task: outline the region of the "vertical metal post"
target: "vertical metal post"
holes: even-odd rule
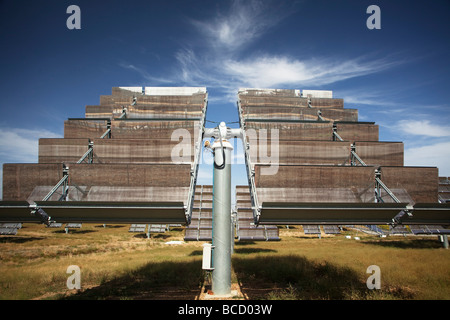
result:
[[[89,148],[90,152],[88,156],[88,163],[91,164],[93,163],[93,149],[94,143],[93,141],[89,141],[88,150]]]
[[[211,147],[214,151],[214,165],[213,188],[213,237],[212,242],[213,248],[213,257],[212,290],[215,295],[227,295],[231,294],[231,204],[231,152],[233,149],[232,145],[222,137],[226,137],[226,124],[222,122],[219,127],[219,139],[216,139]]]
[[[67,201],[68,199],[68,190],[69,192],[68,178],[64,180],[62,188],[62,194],[60,200],[61,201]],[[68,167],[63,164],[63,177],[69,175],[69,167]]]
[[[449,235],[445,234],[443,236],[442,234],[443,246],[446,250],[447,248],[448,250],[449,246],[448,236]]]
[[[379,203],[383,202],[382,198],[381,197],[381,187],[379,183],[381,177],[381,173],[377,168],[375,171],[375,190],[376,202]]]
[[[351,145],[351,149],[350,158],[351,166],[356,166],[355,156],[354,156],[356,149],[353,143]]]

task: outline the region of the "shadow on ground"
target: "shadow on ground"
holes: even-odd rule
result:
[[[106,226],[100,225],[96,225],[95,228],[111,228],[109,229],[114,228],[112,229],[122,228],[126,226],[124,225],[104,225]]]
[[[359,275],[353,270],[344,266],[338,266],[325,262],[319,263],[311,261],[302,256],[292,255],[284,255],[280,256],[242,257],[233,257],[232,263],[241,291],[246,299],[252,300],[267,299],[292,300],[328,300],[377,299],[381,298],[393,299],[412,298],[402,296],[401,292],[385,294],[384,292],[369,290],[366,285],[364,276]]]
[[[0,243],[14,243],[19,244],[29,242],[47,239],[44,237],[35,237],[9,236],[0,237]]]
[[[91,233],[98,232],[97,230],[85,230],[73,229],[69,229],[68,232],[68,234],[87,234]],[[56,234],[62,234],[66,233],[65,229],[60,229],[62,230],[59,230],[51,231]]]
[[[385,247],[389,247],[403,249],[431,249],[435,248],[437,249],[443,247],[442,243],[439,242],[436,235],[436,239],[409,239],[401,240],[397,239],[393,240],[380,240],[368,241],[366,240],[362,243],[373,245]]]
[[[260,253],[276,253],[277,251],[272,249],[260,248],[235,248],[234,251],[235,253],[239,254],[243,254]]]
[[[166,300],[195,300],[200,294],[204,276],[201,266],[201,261],[193,261],[191,262],[171,262],[149,263],[143,267],[123,276],[105,282],[96,287],[84,290],[73,295],[61,298],[61,300]]]

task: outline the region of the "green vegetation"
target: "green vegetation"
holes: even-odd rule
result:
[[[187,242],[169,246],[168,241],[183,240],[184,228],[176,228],[164,234],[154,235],[148,240],[144,234],[128,233],[129,225],[111,225],[106,227],[84,223],[82,229],[73,229],[66,235],[62,229],[45,228],[41,225],[25,224],[16,236],[0,236],[0,299],[198,299],[207,284],[207,274],[201,269],[202,247],[203,242]],[[450,299],[450,251],[443,248],[436,237],[411,237],[395,236],[381,238],[350,230],[340,236],[306,237],[298,226],[280,229],[281,242],[236,242],[232,259],[232,285],[238,287],[242,298],[249,299],[326,299]],[[378,265],[381,270],[381,290],[367,290],[366,281],[369,276],[366,272],[369,265]],[[66,272],[69,265],[78,265],[81,270],[81,290],[67,290],[66,283],[69,276]],[[353,239],[347,239],[344,235],[351,235]],[[361,240],[353,240],[356,234]]]

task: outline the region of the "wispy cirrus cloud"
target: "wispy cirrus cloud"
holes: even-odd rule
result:
[[[236,90],[241,87],[281,88],[285,87],[322,86],[352,78],[382,71],[392,66],[393,62],[382,59],[366,61],[362,58],[351,59],[342,61],[329,58],[301,60],[290,56],[276,56],[267,54],[253,57],[243,60],[234,59],[226,57],[222,60],[199,56],[192,50],[184,50],[178,52],[176,56],[180,66],[178,78],[184,83],[192,85],[205,84],[210,87],[222,89],[225,94],[235,99]]]
[[[424,136],[437,138],[442,137],[450,137],[450,126],[440,125],[429,120],[400,120],[397,124],[398,128],[405,133],[420,136]]]
[[[177,65],[174,71],[163,76],[151,75],[145,70],[130,64],[121,66],[140,73],[142,77],[154,83],[195,86],[200,85],[218,89],[222,94],[220,98],[230,101],[234,101],[238,87],[295,88],[307,86],[311,87],[318,87],[357,77],[373,74],[393,67],[405,61],[389,57],[375,59],[367,56],[351,57],[323,56],[311,58],[294,56],[280,53],[276,54],[261,50],[257,45],[251,50],[253,44],[270,30],[275,29],[280,23],[290,15],[299,11],[299,2],[281,1],[236,0],[223,12],[219,12],[214,16],[201,20],[192,19],[187,22],[197,30],[201,40],[196,42],[183,39],[180,49],[173,54]],[[270,46],[266,46],[265,50],[270,50]],[[200,41],[201,45],[196,46]]]
[[[32,163],[37,162],[39,145],[38,146],[39,137],[52,138],[57,138],[62,137],[58,134],[47,130],[14,128],[2,127],[0,131],[0,179],[3,180],[3,163]],[[0,184],[0,197],[2,194],[2,184]]]
[[[313,59],[301,60],[286,56],[274,56],[266,55],[242,61],[228,60],[225,64],[225,72],[231,77],[238,80],[243,85],[255,87],[274,87],[282,85],[301,85],[320,86],[351,78],[381,71],[389,67],[393,63],[382,59],[367,62],[360,58],[345,60],[336,60],[329,58]]]
[[[8,162],[37,162],[38,158],[39,137],[46,138],[61,138],[59,134],[46,130],[14,128],[2,128],[0,131],[0,163]]]
[[[427,145],[418,147],[409,148],[405,148],[405,166],[423,166],[425,163],[428,166],[435,166],[439,168],[439,176],[450,176],[450,167],[449,163],[450,155],[450,142],[440,142],[436,143],[431,143]]]
[[[225,54],[229,54],[248,45],[261,36],[268,30],[276,25],[284,18],[296,11],[296,3],[288,1],[235,0],[231,2],[231,5],[225,13],[219,13],[211,19],[203,21],[197,20],[191,20],[191,22],[205,37],[211,48],[218,50],[226,50]]]
[[[168,78],[158,77],[156,77],[147,72],[145,68],[140,67],[136,67],[135,65],[122,62],[118,64],[120,65],[119,66],[125,69],[135,71],[141,75],[144,80],[152,82],[161,83],[170,83],[173,81]]]
[[[439,175],[450,176],[450,163],[448,159],[450,159],[450,143],[448,139],[450,136],[450,126],[441,124],[436,121],[425,119],[420,120],[410,119],[396,121],[393,126],[386,126],[386,128],[404,137],[403,141],[405,148],[404,152],[405,166],[435,166],[439,168]]]

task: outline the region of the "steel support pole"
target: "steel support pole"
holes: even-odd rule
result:
[[[444,247],[446,249],[450,248],[449,247],[448,235],[446,234],[442,235],[443,248]]]
[[[213,237],[212,242],[213,248],[213,256],[212,289],[214,295],[227,295],[231,294],[231,204],[231,152],[233,148],[227,140],[220,138],[215,140],[212,147],[214,151],[214,160],[213,193]]]

